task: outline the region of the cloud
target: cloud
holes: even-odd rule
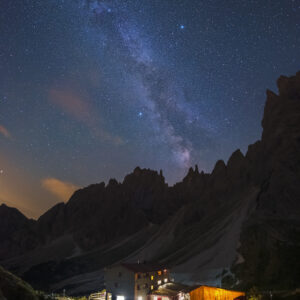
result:
[[[28,217],[33,218],[38,218],[43,213],[55,204],[57,203],[50,194],[45,191],[37,182],[39,182],[39,178],[33,171],[23,167],[20,164],[20,160],[24,161],[24,157],[17,157],[10,152],[6,153],[5,149],[0,149],[0,168],[3,172],[0,172],[0,204],[5,203],[9,206],[15,207]]]
[[[11,135],[9,131],[6,129],[8,128],[6,128],[2,125],[0,125],[0,134],[1,134],[5,137],[9,139],[11,139]]]
[[[60,200],[64,201],[68,201],[69,199],[75,191],[79,189],[79,187],[69,182],[62,181],[56,178],[46,178],[42,180],[42,187],[49,191],[51,193],[58,197]]]
[[[63,111],[73,118],[77,121],[84,124],[91,130],[92,134],[98,138],[112,143],[116,145],[124,144],[121,137],[110,134],[107,130],[104,129],[102,125],[101,126],[102,121],[99,115],[95,113],[95,111],[92,106],[88,101],[87,97],[80,95],[70,88],[58,89],[53,88],[49,92],[49,97],[50,101]]]
[[[91,122],[91,117],[93,117],[92,109],[91,108],[89,104],[85,101],[78,95],[71,90],[67,89],[65,90],[51,89],[50,92],[50,96],[51,102],[58,106],[59,108],[74,118],[78,121],[88,124]]]

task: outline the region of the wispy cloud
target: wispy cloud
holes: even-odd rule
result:
[[[95,111],[93,107],[86,97],[83,96],[69,88],[59,89],[52,88],[49,92],[49,98],[51,102],[64,112],[73,118],[77,121],[84,124],[91,130],[92,134],[98,138],[112,143],[116,145],[119,145],[123,143],[123,141],[121,137],[112,134],[107,131],[102,124],[103,123],[99,115],[95,113]]]
[[[61,109],[77,120],[86,124],[90,124],[91,120],[91,116],[93,115],[92,110],[88,102],[86,102],[78,95],[70,89],[50,89],[50,98],[51,102],[58,106]]]
[[[1,134],[6,138],[11,139],[12,136],[11,135],[7,128],[6,128],[2,125],[0,125],[0,134]]]
[[[42,186],[51,193],[58,197],[60,200],[64,201],[68,201],[69,199],[75,191],[79,189],[79,187],[69,182],[62,181],[56,178],[50,177],[51,178],[46,178],[42,180]]]

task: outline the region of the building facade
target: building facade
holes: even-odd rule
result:
[[[161,266],[143,263],[134,263],[128,264],[122,263],[124,264],[115,265],[110,267],[106,269],[105,273],[105,277],[106,287],[107,293],[111,293],[112,297],[112,300],[147,300],[149,294],[154,290],[158,289],[158,287],[170,281],[169,270]]]
[[[151,293],[148,298],[148,300],[190,300],[190,297],[189,292],[191,288],[188,286],[183,284],[170,282],[162,285],[158,287],[158,289],[151,291]]]

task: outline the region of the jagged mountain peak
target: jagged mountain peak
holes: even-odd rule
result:
[[[240,149],[238,149],[234,152],[233,152],[229,159],[228,158],[227,167],[228,167],[233,164],[233,165],[235,164],[243,161],[245,157],[244,156]]]
[[[149,185],[153,184],[162,185],[166,185],[164,175],[163,177],[162,170],[160,170],[159,174],[157,171],[149,169],[144,168],[136,167],[133,172],[125,176],[124,181],[123,179],[123,184],[127,186],[131,186],[135,187],[138,185],[145,185],[149,184]]]
[[[288,77],[282,76],[278,79],[277,84],[279,92],[279,96],[267,89],[267,97],[262,124],[263,129],[262,140],[268,142],[273,146],[274,139],[279,140],[280,135],[282,139],[286,139],[292,135],[290,134],[298,134],[299,130],[300,90],[300,71],[294,76]]]
[[[295,99],[299,100],[300,96],[300,72],[297,72],[295,76],[286,77],[286,76],[281,75],[277,81],[277,84],[279,92],[279,96],[285,98],[286,100],[290,100]]]
[[[226,165],[224,161],[222,160],[218,160],[215,165],[211,174],[212,177],[218,176],[220,175],[224,175],[222,174],[226,173]]]
[[[3,203],[3,204],[0,205],[0,219],[3,220],[7,220],[7,222],[15,222],[18,224],[30,221],[34,222],[33,220],[29,220],[25,215],[20,212],[17,208],[11,207]]]
[[[0,206],[0,212],[9,212],[18,214],[23,215],[17,208],[11,207],[7,205],[4,203],[3,202]]]

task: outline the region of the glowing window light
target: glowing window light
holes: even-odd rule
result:
[[[152,286],[151,284],[151,290],[155,289],[154,288],[153,284]]]
[[[138,300],[142,300],[144,298],[142,296],[138,296]]]
[[[158,283],[159,286],[162,282],[161,280],[158,280],[157,284]]]
[[[120,300],[125,300],[125,297],[123,296],[117,295],[117,298],[115,299]]]
[[[152,274],[151,279],[152,280],[154,280],[154,276]]]
[[[168,281],[167,277],[166,279],[165,277],[164,282],[167,283]]]

